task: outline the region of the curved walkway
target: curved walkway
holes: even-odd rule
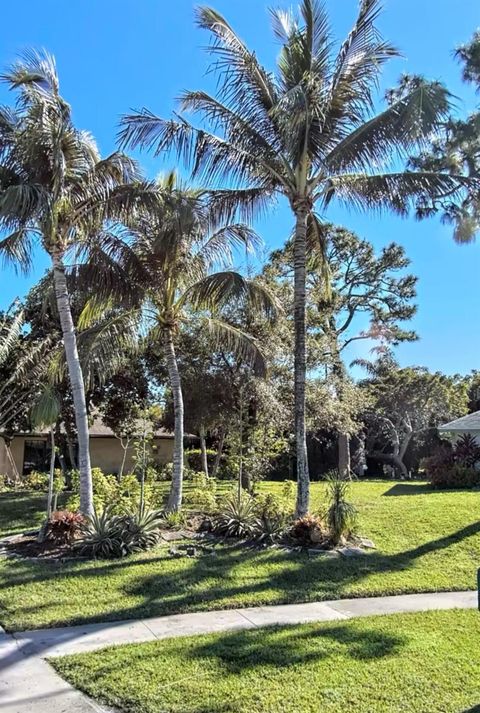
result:
[[[20,632],[9,635],[0,633],[0,709],[4,713],[83,713],[106,711],[74,689],[56,674],[44,659],[48,656],[57,656],[90,651],[108,646],[148,641],[171,637],[268,626],[347,619],[355,617],[456,608],[477,608],[477,591],[412,594],[393,596],[259,607],[234,610],[210,611],[129,621]]]

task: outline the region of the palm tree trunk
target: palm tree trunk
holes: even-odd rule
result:
[[[55,427],[51,425],[50,434],[50,439],[51,451],[50,458],[49,481],[48,487],[47,506],[47,520],[49,520],[52,514],[53,492],[54,479],[55,467]]]
[[[201,423],[199,429],[200,449],[201,453],[201,457],[202,469],[206,476],[209,477],[208,461],[206,445],[205,434],[205,428],[203,423]]]
[[[302,200],[295,208],[296,220],[294,244],[294,313],[295,335],[294,374],[294,398],[297,475],[297,491],[296,516],[300,517],[309,512],[309,494],[310,487],[306,440],[305,407],[306,359],[306,326],[305,322],[306,310],[306,243],[308,208],[306,203]]]
[[[172,483],[167,506],[168,511],[176,511],[180,510],[182,502],[183,478],[183,464],[184,416],[183,396],[181,386],[181,382],[176,358],[171,329],[167,328],[164,333],[164,343],[167,366],[174,405],[174,439]]]
[[[56,300],[63,337],[66,358],[73,399],[79,450],[80,496],[80,509],[83,514],[89,516],[94,512],[93,500],[93,493],[89,445],[89,431],[83,375],[79,358],[75,331],[71,311],[64,265],[60,254],[53,252],[52,257]]]
[[[342,431],[338,432],[338,467],[340,478],[346,480],[351,478],[350,461],[350,438],[349,434]]]
[[[220,426],[219,433],[219,438],[217,447],[217,451],[215,457],[212,470],[212,477],[216,478],[220,466],[226,434],[226,429],[224,426]]]

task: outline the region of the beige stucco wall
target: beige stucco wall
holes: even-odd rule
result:
[[[124,452],[121,444],[118,439],[109,437],[98,437],[90,439],[90,449],[92,466],[101,468],[104,473],[117,473],[120,469],[121,464]],[[153,456],[156,464],[162,465],[171,461],[173,456],[173,439],[157,438],[154,439]],[[135,451],[134,443],[132,443],[127,450],[126,462],[124,472],[126,473],[132,470]]]
[[[106,473],[117,473],[120,468],[123,456],[123,450],[120,441],[113,437],[96,437],[90,439],[91,466],[100,468]],[[154,460],[159,466],[171,461],[173,456],[173,438],[154,438]],[[11,452],[18,471],[21,476],[23,469],[25,436],[16,436],[11,443]],[[8,458],[4,439],[0,437],[0,474],[12,477],[14,473]],[[128,472],[133,466],[134,448],[133,444],[127,451],[126,467],[124,472]],[[40,438],[28,437],[28,440],[48,440]]]

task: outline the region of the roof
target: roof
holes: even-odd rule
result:
[[[480,431],[480,410],[467,415],[437,427],[440,432],[459,432]]]
[[[89,429],[89,434],[91,438],[100,437],[115,437],[114,431],[107,426],[103,422],[100,418],[95,417]],[[51,433],[49,428],[40,428],[30,432],[23,431],[13,434],[17,436],[47,436]],[[155,438],[174,439],[174,433],[163,428],[158,428],[153,434]],[[141,432],[140,424],[139,426],[138,433],[134,435],[139,435]],[[187,434],[184,434],[188,437],[192,437]],[[63,432],[63,423],[61,429]]]

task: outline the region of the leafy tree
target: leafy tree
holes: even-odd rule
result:
[[[181,507],[183,478],[184,401],[175,345],[178,333],[188,316],[204,313],[203,326],[215,339],[221,338],[225,344],[254,360],[258,354],[255,344],[242,332],[216,318],[214,312],[229,302],[240,304],[246,300],[256,309],[273,315],[274,303],[266,289],[231,270],[213,272],[214,267],[230,263],[235,247],[251,248],[257,237],[246,225],[219,222],[218,206],[207,202],[202,192],[181,185],[173,172],[158,181],[158,202],[147,211],[137,210],[128,221],[129,235],[109,235],[105,238],[103,249],[108,252],[112,277],[105,280],[105,266],[98,274],[98,296],[86,310],[95,316],[95,304],[102,308],[99,298],[116,299],[125,307],[145,316],[152,326],[149,338],[162,344],[174,406],[174,444],[172,484],[167,508],[173,512]],[[93,261],[91,276],[95,277],[96,265]]]
[[[225,181],[230,188],[224,191],[223,203],[232,210],[239,207],[248,219],[268,206],[275,195],[282,195],[288,202],[294,215],[295,428],[297,455],[297,515],[304,515],[309,509],[309,480],[306,445],[305,406],[306,355],[305,334],[307,229],[320,233],[320,217],[335,198],[345,205],[366,209],[388,209],[404,216],[414,199],[459,191],[460,182],[453,176],[429,172],[398,172],[398,159],[403,160],[429,137],[449,110],[448,95],[440,85],[422,82],[380,113],[375,115],[374,95],[384,63],[399,52],[381,37],[375,25],[380,11],[380,0],[362,0],[353,28],[339,48],[335,49],[326,11],[318,0],[302,0],[299,11],[271,10],[273,33],[281,45],[275,72],[268,71],[218,12],[206,6],[197,10],[197,24],[210,33],[212,40],[209,50],[214,57],[213,68],[218,77],[216,97],[202,91],[186,91],[179,102],[181,111],[192,111],[201,117],[199,128],[182,116],[173,120],[164,120],[145,109],[122,119],[121,145],[153,149],[158,153],[173,148],[193,169],[193,175],[206,183]]]
[[[60,94],[59,82],[54,59],[46,53],[28,52],[2,76],[18,98],[14,108],[0,107],[0,229],[8,233],[0,242],[0,253],[26,272],[31,266],[33,246],[38,241],[51,258],[56,299],[73,399],[79,448],[80,490],[81,510],[89,515],[93,510],[93,499],[90,462],[88,425],[84,383],[71,309],[65,266],[69,251],[79,248],[79,244],[100,229],[103,220],[114,210],[124,209],[131,205],[132,191],[125,188],[125,183],[137,178],[137,169],[132,161],[118,152],[102,160],[92,137],[74,126],[70,107]]]
[[[400,368],[390,355],[384,355],[373,363],[364,363],[369,372],[368,378],[363,381],[362,385],[372,402],[372,407],[364,414],[367,434],[366,444],[367,452],[371,457],[391,465],[400,477],[408,479],[409,475],[404,462],[405,455],[412,438],[425,432],[430,428],[465,414],[468,406],[468,386],[465,379],[457,376],[451,377],[438,372],[432,373],[423,367],[412,367]]]
[[[416,309],[412,302],[415,295],[416,277],[403,274],[409,263],[403,248],[393,242],[376,254],[372,244],[348,230],[326,223],[322,228],[322,249],[314,242],[309,243],[306,289],[307,319],[307,336],[310,356],[308,366],[313,373],[321,369],[325,374],[325,378],[315,380],[308,388],[310,394],[309,423],[317,428],[337,429],[339,441],[339,471],[345,475],[350,471],[349,439],[361,426],[361,395],[349,376],[344,357],[345,351],[354,341],[367,340],[374,343],[374,349],[378,351],[416,338],[415,333],[402,327],[402,323],[411,319]],[[268,280],[289,282],[294,269],[293,243],[289,240],[285,247],[273,252],[264,272]]]

